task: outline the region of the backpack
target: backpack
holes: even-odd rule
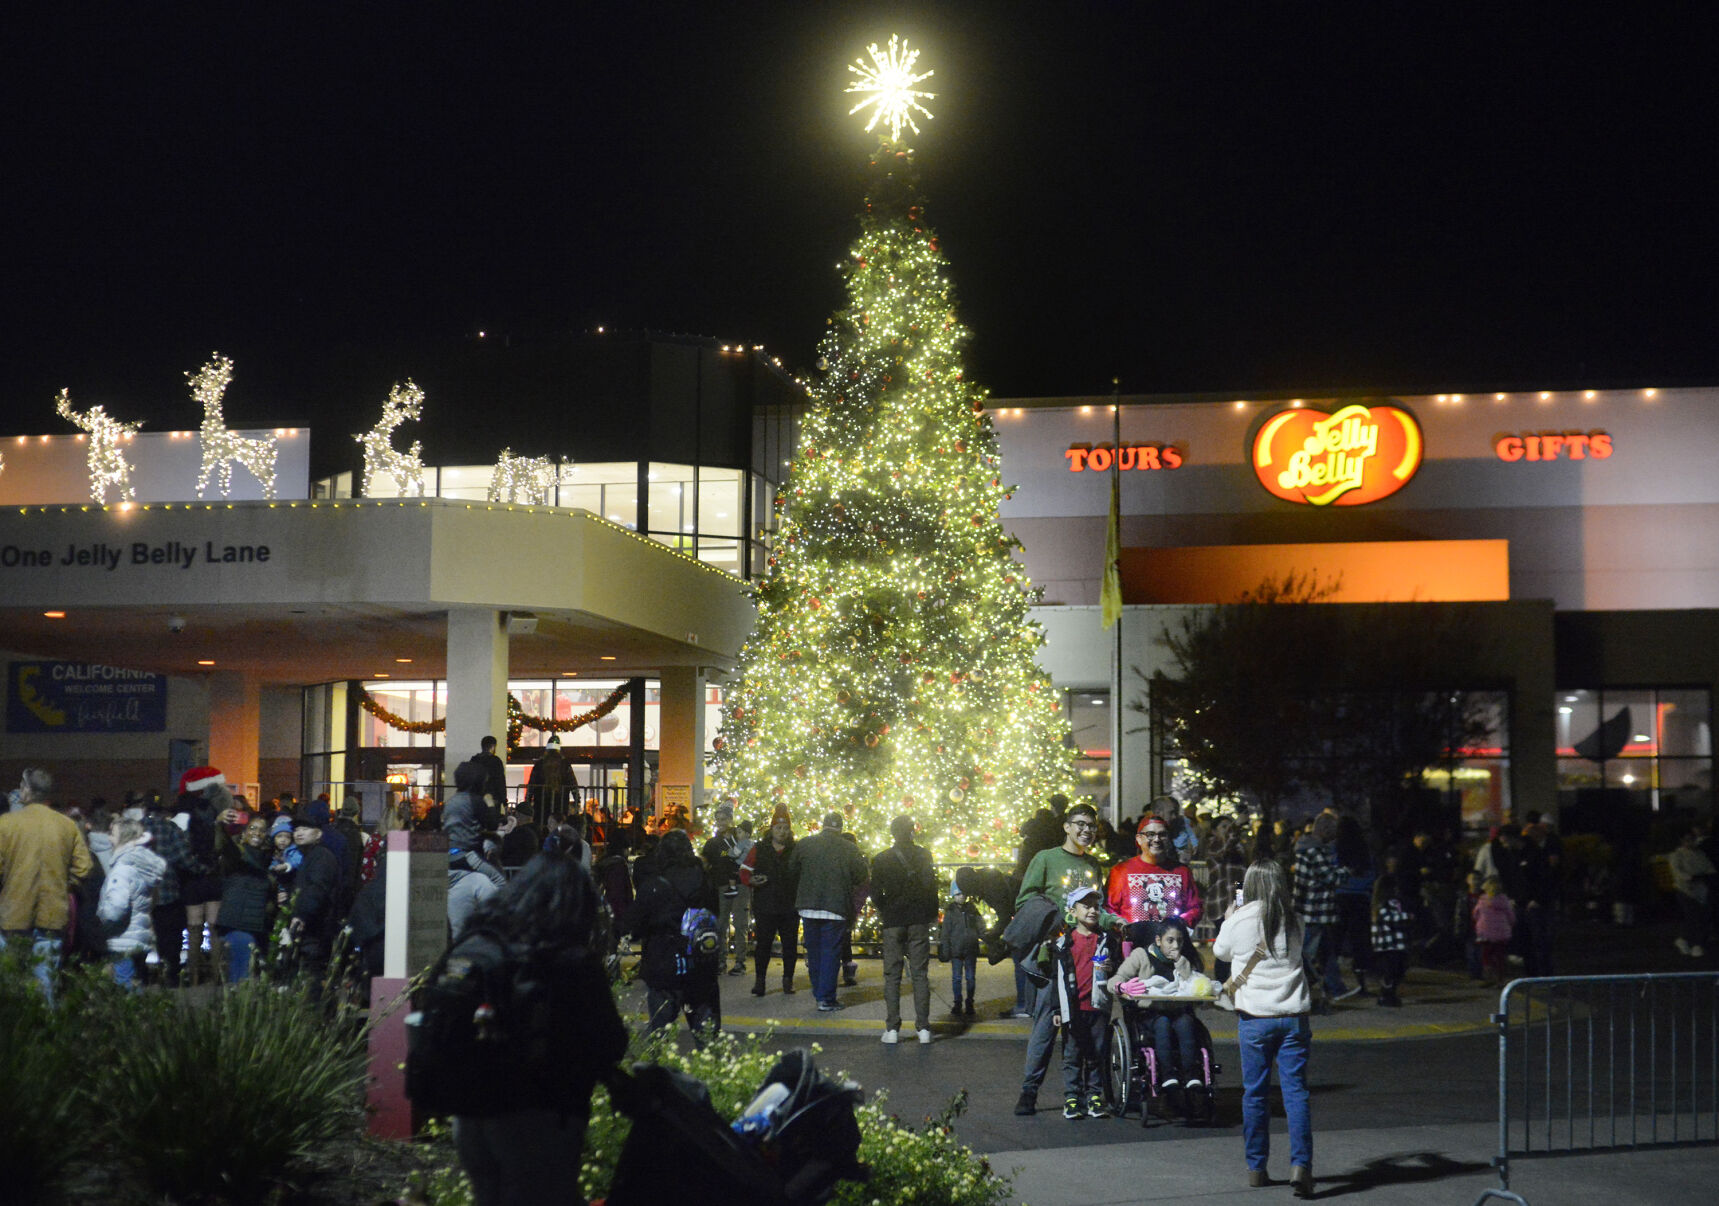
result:
[[[687,907],[681,916],[680,930],[684,943],[684,950],[677,958],[677,972],[683,976],[697,970],[719,965],[721,961],[723,944],[716,915],[706,908]]]
[[[490,1116],[532,1108],[583,1108],[593,1082],[623,1056],[629,1038],[616,1008],[601,957],[582,948],[546,960],[534,959],[527,948],[484,929],[468,931],[432,966],[407,1018],[406,1092],[418,1110],[427,1115]]]

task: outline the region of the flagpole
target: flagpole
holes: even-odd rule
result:
[[[1112,744],[1110,806],[1110,820],[1113,827],[1119,824],[1122,816],[1121,801],[1123,760],[1122,751],[1124,730],[1122,690],[1123,678],[1123,610],[1119,590],[1114,637],[1110,708],[1114,733]],[[1112,384],[1113,448],[1112,455],[1112,514],[1109,520],[1115,527],[1118,588],[1120,584],[1121,541],[1120,536],[1120,454],[1122,446],[1120,434],[1120,377],[1114,377]]]

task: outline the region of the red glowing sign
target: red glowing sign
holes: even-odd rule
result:
[[[1495,453],[1500,460],[1507,462],[1600,459],[1610,458],[1613,451],[1612,437],[1604,431],[1585,432],[1549,432],[1499,435],[1494,441]]]
[[[1081,472],[1089,469],[1098,472],[1108,472],[1114,467],[1123,471],[1143,470],[1178,469],[1184,462],[1184,455],[1175,446],[1150,444],[1126,445],[1117,450],[1109,444],[1095,446],[1079,445],[1070,447],[1065,454],[1070,472]]]
[[[1249,456],[1258,480],[1272,494],[1287,501],[1319,507],[1364,505],[1394,494],[1414,476],[1423,458],[1423,439],[1415,417],[1399,407],[1352,404],[1330,413],[1308,408],[1287,409],[1267,419],[1254,436]]]

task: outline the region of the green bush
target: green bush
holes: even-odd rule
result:
[[[75,1044],[59,1040],[66,1027],[63,1010],[50,1010],[22,958],[0,945],[0,1175],[5,1178],[6,1193],[28,1202],[51,1201],[58,1197],[63,1176],[80,1153],[67,1137],[77,1134],[86,1116],[87,1097],[77,1089],[83,1069]]]
[[[100,1087],[99,1115],[113,1148],[138,1170],[152,1191],[178,1199],[207,1198],[252,1201],[296,1159],[329,1142],[360,1133],[364,1118],[366,1055],[362,1033],[293,989],[254,979],[220,992],[209,1005],[176,1009],[164,994],[148,994],[136,1032],[118,1037]],[[168,1009],[149,1008],[149,999],[169,1001]]]
[[[965,1109],[965,1093],[959,1094],[943,1114],[914,1129],[886,1112],[881,1092],[856,1111],[861,1133],[860,1159],[872,1168],[868,1183],[841,1182],[833,1201],[841,1206],[868,1206],[873,1203],[951,1206],[995,1206],[1008,1200],[1008,1181],[954,1137],[951,1123]],[[771,1035],[721,1033],[701,1049],[680,1049],[669,1029],[636,1041],[629,1062],[653,1062],[688,1073],[706,1084],[714,1109],[724,1118],[736,1118],[780,1057]],[[632,1122],[612,1107],[605,1088],[596,1088],[580,1171],[580,1189],[587,1198],[604,1198]],[[414,1188],[438,1206],[470,1206],[471,1192],[463,1177],[453,1169],[423,1178]]]

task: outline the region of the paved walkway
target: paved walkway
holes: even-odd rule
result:
[[[1379,1007],[1369,996],[1335,1004],[1332,1015],[1314,1018],[1315,1031],[1321,1039],[1357,1041],[1446,1036],[1492,1030],[1489,1017],[1497,1007],[1498,994],[1458,973],[1412,969],[1403,992],[1405,1004],[1400,1008]],[[774,1028],[777,1032],[808,1035],[882,1033],[885,1019],[881,966],[877,959],[860,959],[856,986],[839,989],[838,997],[847,1008],[836,1014],[818,1013],[802,966],[796,973],[796,994],[782,994],[779,963],[771,962],[765,997],[750,996],[753,975],[722,976],[724,1025],[732,1029]],[[1030,1022],[1001,1016],[1014,1002],[1013,968],[1008,962],[993,967],[980,960],[977,976],[978,1017],[970,1023],[952,1017],[949,965],[932,961],[932,1031],[941,1039],[1024,1041]],[[1201,1013],[1216,1039],[1235,1038],[1235,1016],[1210,1007]],[[904,982],[902,996],[904,1023],[912,1028],[911,985]]]

